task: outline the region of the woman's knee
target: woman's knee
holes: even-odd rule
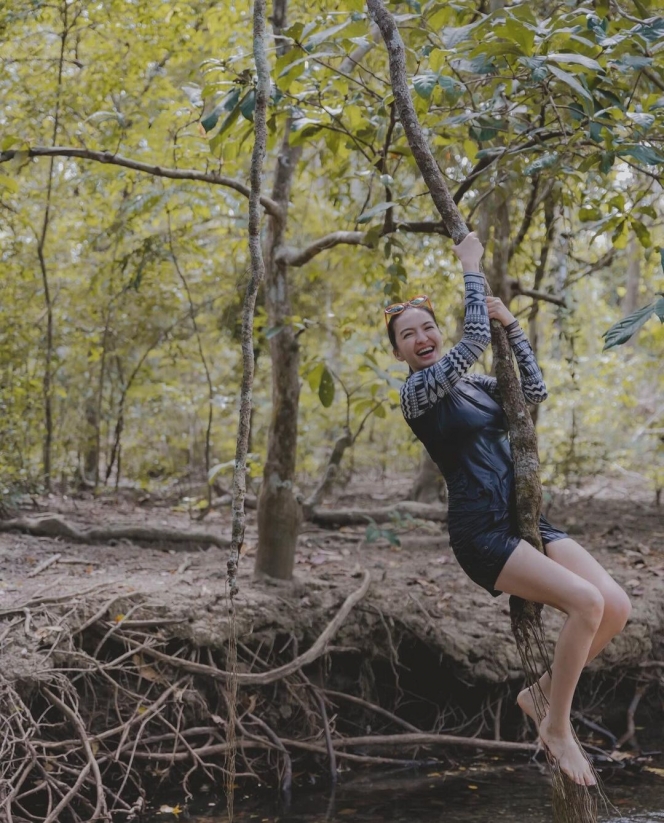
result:
[[[596,631],[603,619],[605,608],[604,596],[597,586],[581,578],[577,578],[577,580],[569,593],[569,616],[573,614],[581,619]]]
[[[603,620],[612,630],[615,635],[623,630],[630,616],[632,608],[630,600],[625,591],[616,583],[611,589],[602,593],[604,600],[604,615]]]

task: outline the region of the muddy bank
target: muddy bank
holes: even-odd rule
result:
[[[523,679],[509,625],[507,598],[494,599],[468,581],[453,559],[443,523],[400,517],[378,529],[355,525],[330,531],[309,523],[300,537],[295,578],[290,584],[252,580],[255,522],[250,518],[245,555],[240,564],[237,624],[239,645],[241,776],[291,787],[294,775],[326,770],[335,759],[346,764],[448,760],[456,736],[478,736],[510,751],[532,752],[532,733],[512,704]],[[47,790],[56,762],[61,795],[73,776],[88,768],[78,796],[66,805],[72,821],[113,808],[127,813],[167,779],[181,781],[186,794],[202,782],[223,780],[228,728],[228,681],[225,672],[229,620],[224,581],[226,551],[215,545],[201,545],[199,534],[189,542],[142,543],[124,538],[88,544],[8,532],[0,536],[1,700],[5,711],[20,702],[9,745],[15,762],[36,763],[22,784],[45,809],[44,820],[55,811],[59,799]],[[642,712],[661,719],[659,662],[664,660],[664,606],[661,595],[664,566],[664,521],[661,510],[644,502],[615,499],[563,498],[550,505],[547,516],[582,542],[632,595],[634,614],[624,634],[591,666],[581,688],[579,710],[595,726],[593,743],[610,751],[626,726],[626,709],[639,688]],[[54,498],[39,503],[80,530],[109,527],[200,530],[185,511],[134,502]],[[221,538],[228,533],[229,512],[222,509],[207,516],[203,529]],[[303,658],[335,619],[340,624],[319,655]],[[391,503],[359,489],[352,490],[353,507]],[[544,619],[552,643],[561,621],[548,610]],[[348,614],[340,620],[338,612],[346,600]],[[280,665],[284,675],[269,675]]]
[[[389,658],[395,641],[411,635],[447,664],[454,674],[472,682],[495,684],[522,677],[510,630],[507,597],[493,599],[467,579],[452,556],[444,523],[405,520],[387,526],[402,543],[397,548],[382,537],[367,543],[367,527],[346,527],[331,531],[307,524],[299,540],[295,578],[291,583],[255,581],[251,575],[256,537],[254,519],[250,517],[245,552],[240,565],[237,615],[239,635],[270,646],[277,636],[287,636],[303,648],[322,631],[335,609],[357,584],[366,569],[373,579],[368,594],[342,627],[335,641],[363,655]],[[115,540],[110,544],[82,544],[12,533],[0,535],[0,594],[3,610],[12,610],[37,597],[57,595],[64,600],[50,607],[57,615],[67,612],[76,598],[83,613],[93,612],[113,595],[115,614],[140,611],[142,619],[157,618],[173,621],[161,630],[170,636],[189,640],[197,646],[222,647],[227,636],[224,549],[192,543],[168,545]],[[634,610],[627,629],[590,668],[595,671],[618,667],[630,669],[651,658],[661,659],[664,640],[664,510],[623,499],[578,499],[568,502],[561,498],[548,507],[547,516],[571,532],[631,594]],[[188,514],[168,508],[148,508],[128,502],[50,499],[47,507],[77,527],[138,526],[227,535],[229,524],[228,510],[210,515],[203,525],[192,523]],[[49,663],[34,666],[41,656],[30,636],[14,632],[2,648],[4,672],[11,677],[34,676]],[[546,609],[545,623],[553,640],[560,624],[555,613]],[[57,553],[61,557],[35,576],[29,576]],[[354,494],[354,505],[373,503]]]

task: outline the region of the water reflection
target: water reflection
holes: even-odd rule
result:
[[[551,792],[548,777],[532,766],[497,765],[469,767],[450,774],[431,772],[420,774],[360,775],[346,778],[333,794],[320,792],[296,792],[294,802],[289,810],[281,809],[268,798],[238,794],[235,803],[235,820],[239,823],[381,823],[493,823],[503,820],[524,823],[551,823]],[[614,807],[599,816],[603,823],[664,823],[664,778],[643,774],[605,773],[603,777],[606,791]],[[196,808],[190,807],[191,820],[201,823],[225,823],[227,819],[223,803],[204,811],[205,802]]]

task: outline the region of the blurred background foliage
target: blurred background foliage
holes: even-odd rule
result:
[[[239,314],[248,263],[246,240],[247,200],[242,192],[216,182],[162,177],[161,170],[198,170],[247,184],[252,140],[253,82],[250,11],[244,2],[13,1],[0,12],[2,99],[0,149],[0,375],[0,481],[6,491],[66,490],[77,484],[134,484],[153,489],[194,480],[233,460],[240,375]],[[664,328],[654,314],[627,344],[603,350],[606,329],[663,292],[662,175],[664,171],[664,19],[656,15],[656,3],[572,2],[409,2],[392,4],[406,42],[414,99],[434,152],[453,192],[462,187],[461,212],[486,241],[488,270],[498,255],[494,221],[499,203],[507,204],[514,246],[508,266],[510,307],[536,340],[550,395],[537,417],[544,480],[562,488],[614,471],[638,473],[655,491],[664,487]],[[394,121],[385,55],[360,0],[291,0],[281,57],[269,46],[273,75],[266,195],[287,117],[292,120],[291,145],[302,145],[291,191],[287,244],[300,250],[332,231],[354,232],[353,241],[336,243],[289,270],[294,325],[302,352],[297,481],[306,489],[321,475],[331,449],[347,422],[356,430],[369,411],[363,431],[343,461],[341,479],[353,473],[415,472],[420,452],[398,410],[398,385],[406,374],[391,356],[380,309],[387,301],[429,293],[450,346],[458,339],[462,296],[460,268],[439,228],[419,232],[416,222],[436,221],[400,125]],[[270,411],[270,337],[279,334],[258,305],[251,474],[260,479]],[[31,150],[77,148],[90,156],[30,156]],[[149,166],[143,170],[104,161],[97,151]],[[549,228],[548,257],[535,280]],[[533,301],[530,290],[555,298]]]

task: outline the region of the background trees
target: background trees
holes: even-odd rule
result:
[[[248,9],[194,2],[157,8],[76,0],[48,6],[20,1],[3,13],[0,197],[2,424],[1,470],[5,489],[66,488],[74,482],[162,484],[203,475],[233,458],[239,374],[239,305],[247,276],[246,219],[254,92]],[[545,479],[562,486],[616,467],[646,475],[655,489],[662,489],[662,327],[650,319],[629,349],[602,351],[602,333],[623,315],[652,301],[662,288],[661,178],[664,98],[663,19],[644,1],[628,11],[611,2],[563,6],[523,3],[493,10],[477,1],[450,5],[411,2],[397,5],[419,117],[462,211],[487,241],[487,269],[495,291],[511,302],[538,347],[552,394],[538,421]],[[396,388],[403,375],[391,359],[382,330],[381,303],[423,290],[431,295],[450,340],[456,335],[461,277],[426,199],[392,104],[385,59],[360,0],[307,3],[279,0],[273,6],[271,48],[273,78],[265,188],[267,282],[258,317],[252,476],[263,479],[259,568],[288,577],[300,516],[297,494],[314,486],[349,418],[355,427],[374,409],[351,449],[353,471],[415,471],[419,453],[399,421]]]

